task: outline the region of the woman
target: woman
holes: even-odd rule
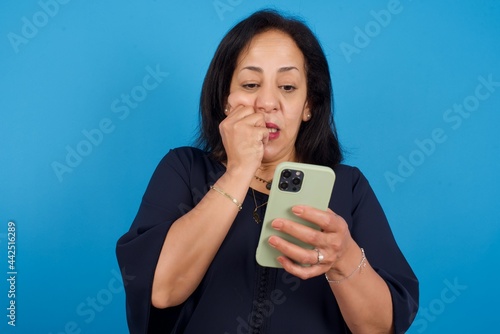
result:
[[[129,231],[118,241],[117,256],[126,280],[128,322],[131,333],[400,333],[407,330],[418,309],[418,282],[397,245],[381,208],[367,181],[358,169],[340,164],[342,157],[333,121],[331,84],[328,65],[322,49],[310,29],[298,20],[286,18],[273,11],[260,11],[239,23],[224,37],[215,54],[204,81],[201,97],[202,128],[199,139],[203,150],[185,147],[170,151],[160,163],[151,179],[136,217]],[[319,226],[319,231],[282,219],[273,220],[273,228],[289,234],[313,246],[313,250],[300,248],[276,236],[269,237],[269,243],[283,255],[278,258],[284,269],[260,267],[254,259],[261,227],[258,218],[263,216],[269,192],[267,188],[276,167],[281,161],[296,161],[333,167],[337,177],[328,211],[298,205],[293,208],[294,214]]]

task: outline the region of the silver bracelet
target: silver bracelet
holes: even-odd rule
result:
[[[363,268],[366,267],[366,258],[365,253],[363,248],[361,248],[362,258],[359,264],[353,272],[352,272],[347,276],[339,280],[330,280],[325,272],[325,277],[328,282],[330,283],[339,284],[343,281],[350,278],[353,275],[359,270],[363,267]]]
[[[242,210],[242,206],[240,202],[236,199],[221,189],[213,185],[209,187],[211,188],[210,189],[214,190],[231,200],[234,204],[238,207],[239,211]]]

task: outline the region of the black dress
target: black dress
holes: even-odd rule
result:
[[[117,256],[124,280],[126,295],[126,307],[128,324],[131,333],[241,334],[256,333],[302,333],[306,334],[349,333],[333,294],[324,276],[302,280],[281,269],[263,268],[256,263],[255,254],[261,226],[253,220],[254,199],[249,189],[240,211],[201,283],[192,295],[180,306],[164,309],[156,309],[151,304],[151,287],[156,264],[167,232],[172,223],[196,205],[226,169],[222,164],[213,160],[204,152],[195,148],[183,147],[171,151],[162,159],[150,181],[135,219],[129,231],[119,239],[117,246]],[[347,221],[353,239],[365,250],[369,263],[387,283],[392,296],[396,334],[407,330],[417,311],[418,305],[418,282],[412,270],[397,246],[385,216],[367,180],[357,168],[341,165],[334,167],[336,180],[329,207]],[[267,195],[256,192],[258,204],[267,202]]]

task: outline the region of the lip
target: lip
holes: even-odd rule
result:
[[[266,128],[271,129],[275,129],[278,131],[274,132],[270,132],[269,135],[268,139],[270,140],[274,140],[278,138],[280,135],[280,131],[279,127],[275,124],[270,122],[266,122]]]

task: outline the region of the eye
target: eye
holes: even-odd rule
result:
[[[255,83],[247,83],[242,85],[243,88],[249,90],[253,90],[259,87],[259,85]]]
[[[296,90],[296,87],[292,85],[283,85],[279,87],[286,92],[294,92],[292,91]]]

